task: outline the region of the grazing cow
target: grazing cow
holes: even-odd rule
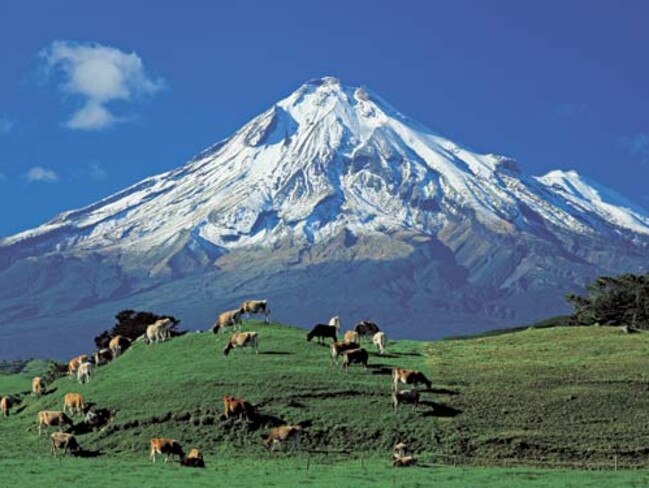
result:
[[[0,399],[0,410],[5,417],[9,417],[10,409],[14,406],[20,404],[21,400],[15,397],[11,396],[5,396]]]
[[[96,366],[101,366],[106,364],[110,362],[113,358],[113,354],[110,348],[104,348],[99,350],[94,353],[94,361]]]
[[[116,335],[118,336],[113,337],[109,343],[109,348],[112,354],[112,357],[115,358],[119,357],[131,344],[131,340],[128,338],[120,335]]]
[[[314,337],[318,337],[318,343],[324,343],[324,338],[332,338],[335,343],[337,340],[337,330],[335,326],[333,326],[322,324],[316,324],[312,329],[307,335],[307,341],[311,341]]]
[[[381,331],[378,325],[372,322],[364,320],[358,323],[353,329],[358,333],[359,337],[373,337],[377,333]]]
[[[199,449],[192,448],[189,453],[181,462],[183,466],[200,468],[204,468],[205,466],[204,462],[203,455]]]
[[[72,426],[73,424],[72,420],[63,412],[61,411],[40,411],[37,418],[38,426],[38,432],[40,437],[43,428],[58,426],[60,433],[63,429],[63,425]]]
[[[377,332],[377,333],[373,335],[372,340],[373,343],[376,347],[380,355],[383,355],[385,352],[385,347],[387,342],[387,338],[384,332]]]
[[[265,323],[268,324],[271,311],[267,300],[247,300],[242,303],[240,308],[241,312],[246,314],[248,318],[254,314],[265,314]]]
[[[407,467],[415,465],[417,461],[415,456],[410,455],[406,456],[400,456],[396,454],[393,454],[392,463],[393,467]]]
[[[93,430],[104,426],[111,422],[116,414],[116,410],[110,410],[106,408],[98,408],[92,407],[86,414],[84,420],[84,424],[89,428]]]
[[[425,384],[429,390],[431,388],[432,384],[424,374],[418,371],[399,368],[395,367],[392,371],[393,385],[393,389],[396,391],[398,388],[398,383],[400,382],[404,384],[411,385],[415,385],[421,383]]]
[[[232,416],[243,418],[249,422],[255,415],[255,409],[250,403],[244,400],[236,398],[232,396],[226,395],[223,397],[224,409],[224,415],[226,419]]]
[[[92,363],[88,362],[83,362],[85,363],[80,364],[77,371],[77,378],[79,383],[81,384],[89,382],[93,373],[93,367]]]
[[[419,402],[419,394],[418,390],[413,388],[413,389],[401,391],[392,391],[393,410],[397,411],[400,404],[403,403],[411,403],[413,406],[413,410],[416,410]]]
[[[343,338],[343,342],[348,343],[359,343],[359,336],[357,332],[353,331],[346,331]]]
[[[331,318],[328,325],[336,327],[337,332],[339,332],[341,327],[341,322],[339,316],[335,316]]]
[[[146,336],[149,344],[164,341],[170,338],[170,327],[172,323],[171,319],[167,318],[163,318],[158,320],[154,323],[148,326],[146,330]]]
[[[40,377],[35,377],[32,381],[32,396],[39,397],[44,394],[45,388],[45,384],[42,378]]]
[[[361,346],[357,343],[351,342],[332,342],[330,352],[331,364],[332,365],[336,362],[338,357],[347,350],[357,349]]]
[[[160,454],[165,456],[165,463],[167,463],[171,456],[174,455],[178,456],[180,462],[184,459],[185,455],[181,445],[176,440],[168,438],[153,438],[150,442],[150,458],[152,462],[156,463],[156,455]]]
[[[69,361],[68,366],[68,371],[67,373],[69,378],[72,378],[76,373],[81,363],[84,363],[88,361],[88,356],[84,354],[73,358]]]
[[[238,330],[241,330],[242,326],[242,309],[237,309],[235,310],[227,311],[220,314],[212,328],[212,330],[216,335],[221,330],[225,331],[225,327],[229,326],[233,326],[234,330],[236,330],[238,325]]]
[[[344,352],[344,358],[342,366],[345,371],[348,372],[349,365],[354,364],[361,364],[365,370],[367,369],[368,357],[368,352],[362,348],[350,350]]]
[[[223,354],[227,356],[233,348],[237,348],[250,347],[254,348],[256,353],[259,354],[258,347],[258,336],[257,332],[239,332],[233,334],[230,338],[226,346],[223,351]]]
[[[78,393],[67,393],[64,397],[64,403],[63,412],[68,411],[71,416],[75,416],[77,413],[82,414],[85,409],[85,405],[84,400],[82,395]]]
[[[63,450],[64,455],[68,453],[73,454],[78,453],[81,449],[74,435],[68,433],[56,432],[51,434],[50,438],[51,440],[51,455],[56,457],[59,449]]]
[[[276,446],[284,443],[290,441],[293,449],[299,448],[300,442],[300,436],[303,429],[300,425],[284,425],[277,427],[271,429],[265,438],[264,443],[267,449],[274,450]]]

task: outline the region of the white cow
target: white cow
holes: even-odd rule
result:
[[[378,351],[381,356],[385,353],[385,347],[387,342],[387,338],[384,332],[377,332],[373,337],[372,339],[373,343],[377,348]]]
[[[90,381],[90,379],[93,373],[93,367],[92,363],[88,362],[84,362],[79,365],[77,372],[77,376],[78,382],[82,384]]]

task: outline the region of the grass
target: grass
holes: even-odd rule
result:
[[[80,386],[64,377],[51,385],[51,393],[39,399],[27,398],[20,411],[0,422],[0,466],[6,486],[60,486],[83,475],[84,481],[101,481],[102,486],[133,485],[141,478],[144,487],[161,480],[170,485],[201,486],[231,480],[251,485],[323,485],[352,479],[355,485],[441,486],[602,486],[645,486],[649,479],[640,471],[597,472],[535,469],[528,466],[609,467],[617,454],[619,466],[644,466],[649,449],[649,372],[646,368],[649,334],[623,335],[617,329],[576,327],[530,330],[501,336],[429,343],[413,341],[390,343],[385,357],[371,354],[369,371],[353,367],[348,374],[329,366],[328,348],[306,341],[303,329],[249,321],[245,328],[260,332],[260,355],[245,349],[222,355],[225,335],[189,334],[152,347],[139,343],[114,362],[99,369],[90,384]],[[102,452],[99,458],[51,460],[46,436],[39,438],[35,431],[36,412],[43,409],[60,409],[65,392],[81,391],[88,401],[119,410],[113,426],[103,432],[79,435],[82,447]],[[299,453],[265,452],[260,439],[266,428],[220,420],[223,394],[243,397],[255,404],[266,418],[309,425]],[[423,393],[423,404],[416,413],[406,406],[394,415],[390,399],[390,368],[395,365],[422,370],[433,379],[433,390]],[[187,448],[198,447],[206,454],[207,470],[185,470],[176,465],[150,465],[147,458],[148,440],[155,436],[175,437]],[[393,444],[404,439],[415,449],[424,467],[396,470],[387,466]],[[31,377],[25,374],[0,376],[0,395],[29,390]],[[439,466],[457,462],[465,467]]]

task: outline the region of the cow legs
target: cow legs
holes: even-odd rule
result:
[[[156,463],[156,452],[155,450],[151,450],[150,454],[150,458],[153,463]]]
[[[265,317],[265,323],[268,324],[269,324],[270,320],[269,318],[270,314],[269,312],[266,312]]]

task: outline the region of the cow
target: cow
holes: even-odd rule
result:
[[[341,322],[339,316],[335,316],[331,318],[328,325],[336,327],[337,332],[339,332],[341,327]]]
[[[229,326],[233,326],[234,330],[237,330],[237,325],[240,331],[242,327],[242,309],[235,309],[237,310],[232,310],[221,313],[218,317],[212,328],[212,332],[218,334],[221,329],[225,332],[225,327]]]
[[[110,348],[103,348],[94,352],[94,359],[95,365],[100,366],[104,365],[110,362],[113,358],[113,354]]]
[[[303,429],[300,425],[285,425],[273,428],[272,428],[265,437],[264,444],[267,449],[274,450],[276,446],[284,443],[290,441],[293,449],[299,448],[301,433]]]
[[[181,465],[189,467],[204,468],[205,466],[204,462],[203,455],[199,449],[193,448],[185,458],[181,461]]]
[[[373,343],[376,347],[380,355],[383,355],[385,352],[385,347],[387,342],[387,338],[384,332],[377,332],[377,333],[373,335],[372,340]]]
[[[227,419],[233,416],[240,418],[243,418],[249,422],[255,415],[255,410],[251,403],[244,400],[236,398],[232,396],[226,395],[223,397],[224,409],[224,417]]]
[[[93,373],[93,367],[92,363],[88,362],[83,362],[85,363],[80,364],[77,371],[77,379],[80,384],[89,382]]]
[[[44,394],[45,390],[45,384],[42,378],[40,377],[34,377],[32,381],[32,396],[37,397],[39,397]]]
[[[362,348],[357,349],[349,350],[344,352],[344,358],[342,368],[347,372],[350,365],[353,364],[361,364],[365,370],[367,369],[368,357],[368,352]]]
[[[346,331],[343,337],[343,342],[348,343],[359,343],[359,336],[357,332],[353,331],[349,330],[351,331]]]
[[[333,326],[322,324],[316,324],[307,335],[307,341],[311,341],[314,337],[318,337],[318,343],[324,343],[324,338],[332,338],[335,343],[337,340],[337,330],[335,326]]]
[[[176,440],[168,438],[152,438],[150,442],[150,458],[153,463],[157,462],[155,457],[159,454],[165,456],[165,464],[169,461],[170,457],[174,455],[178,456],[180,462],[185,458],[185,455],[181,445]]]
[[[85,405],[84,400],[82,395],[78,393],[67,393],[64,397],[64,401],[63,412],[68,411],[71,416],[75,416],[77,413],[82,414],[85,409]]]
[[[63,412],[61,411],[39,411],[37,418],[38,426],[38,433],[40,437],[43,428],[51,427],[55,426],[59,428],[60,433],[63,429],[63,425],[72,426],[73,424],[72,420]]]
[[[431,388],[432,384],[424,374],[418,371],[399,368],[395,367],[392,371],[393,389],[395,392],[398,388],[398,382],[408,385],[415,385],[421,383],[425,384],[429,390]]]
[[[91,407],[86,414],[84,419],[84,423],[87,428],[94,430],[98,428],[102,427],[110,423],[116,414],[116,410],[110,410],[106,408],[101,408]]]
[[[63,450],[64,455],[68,453],[73,454],[78,453],[81,449],[74,435],[69,433],[55,432],[50,435],[51,443],[51,455],[56,457],[59,449]]]
[[[0,411],[2,412],[3,416],[8,417],[11,409],[16,405],[20,404],[21,400],[15,397],[11,396],[5,396],[0,399]]]
[[[73,358],[69,361],[67,374],[70,379],[75,375],[78,369],[80,364],[88,361],[88,356],[84,354]]]
[[[164,341],[170,338],[170,327],[172,323],[171,319],[167,318],[163,318],[158,320],[154,323],[148,326],[146,330],[146,336],[149,344]]]
[[[415,456],[410,455],[404,456],[400,456],[396,454],[393,454],[392,461],[392,465],[395,467],[407,467],[415,465],[417,461]]]
[[[330,357],[331,361],[330,363],[332,366],[336,362],[338,357],[346,351],[353,349],[357,349],[361,346],[357,343],[351,342],[332,342],[330,352]]]
[[[411,403],[413,406],[413,410],[416,410],[419,402],[419,393],[417,389],[413,388],[413,389],[401,391],[393,391],[392,394],[393,407],[394,411],[397,411],[400,404],[403,403]]]
[[[246,314],[247,318],[254,314],[265,314],[265,323],[268,324],[271,311],[267,300],[247,300],[242,303],[240,307],[241,312]]]
[[[258,336],[257,332],[239,332],[232,334],[229,340],[222,353],[227,356],[233,348],[237,348],[250,347],[254,348],[256,353],[259,354],[258,345]]]
[[[355,325],[354,329],[358,334],[360,338],[367,337],[373,337],[376,333],[380,332],[380,328],[376,324],[369,321],[364,320]]]
[[[131,340],[129,338],[119,335],[117,335],[110,340],[109,344],[109,348],[112,354],[112,357],[115,358],[119,357],[131,344]]]

